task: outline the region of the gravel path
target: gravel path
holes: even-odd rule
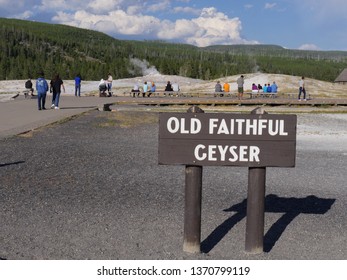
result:
[[[265,225],[265,252],[257,255],[245,254],[245,212],[244,201],[247,195],[247,168],[205,167],[203,176],[202,243],[203,254],[190,255],[182,251],[183,237],[184,191],[184,166],[158,166],[157,161],[157,148],[158,136],[157,113],[119,111],[115,113],[92,111],[69,121],[40,129],[32,133],[1,140],[0,173],[1,182],[0,193],[0,259],[323,259],[347,259],[347,215],[346,160],[347,156],[346,135],[346,115],[298,115],[297,163],[295,168],[268,168]]]

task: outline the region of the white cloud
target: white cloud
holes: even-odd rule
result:
[[[199,27],[193,22],[189,20],[184,19],[180,19],[175,22],[168,21],[166,20],[162,22],[161,23],[162,28],[159,30],[157,34],[158,38],[166,40],[171,40],[183,38],[188,38],[192,36],[198,31]]]
[[[149,6],[147,9],[148,11],[153,12],[163,11],[169,9],[170,7],[170,1],[168,0],[164,0],[166,1],[161,1],[158,3],[157,3],[150,5]]]
[[[138,5],[133,5],[129,6],[126,10],[126,13],[130,15],[135,15],[141,13],[142,7]]]
[[[33,16],[33,12],[31,11],[23,11],[25,12],[15,15],[15,18],[26,20],[31,18]]]
[[[199,18],[192,19],[193,24],[194,22],[198,28],[197,32],[195,32],[194,36],[186,39],[187,42],[198,46],[205,46],[213,44],[224,44],[247,43],[257,43],[255,42],[248,42],[242,38],[240,33],[242,28],[240,19],[236,17],[231,19],[224,14],[218,11],[214,8],[204,8]]]
[[[79,27],[97,30],[106,33],[113,35],[117,34],[130,35],[149,34],[155,31],[156,27],[160,25],[159,20],[154,17],[150,16],[145,16],[131,15],[122,10],[118,10],[110,12],[106,15],[98,15],[92,14],[83,10],[79,11],[72,15],[65,13],[60,13],[53,19],[57,22]]]
[[[197,9],[192,7],[174,7],[173,10],[176,13],[184,13],[188,14],[199,15],[201,13],[201,9]]]
[[[115,9],[118,9],[120,4],[122,3],[122,0],[92,0],[94,1],[89,1],[89,4],[85,6],[92,11],[97,14],[101,14],[106,13]]]
[[[242,28],[240,18],[229,18],[224,14],[218,11],[214,8],[204,8],[201,13],[200,16],[191,20],[181,19],[174,22],[166,21],[162,22],[162,28],[158,33],[158,37],[161,39],[170,40],[174,39],[202,47],[214,44],[258,43],[254,41],[247,41],[241,38],[240,32]]]
[[[264,8],[267,9],[272,9],[278,4],[276,3],[266,3]]]
[[[241,36],[241,22],[239,18],[229,18],[223,13],[219,12],[214,8],[204,8],[198,17],[191,19],[179,19],[175,21],[165,20],[160,20],[153,16],[144,15],[140,13],[134,13],[139,10],[135,5],[130,13],[121,9],[105,12],[102,14],[95,14],[86,10],[80,10],[72,14],[64,12],[60,12],[53,18],[55,22],[61,23],[84,28],[97,30],[115,36],[120,34],[125,35],[139,35],[143,37],[147,37],[169,40],[173,40],[200,46],[205,46],[213,44],[253,43],[257,42],[244,40]],[[109,0],[97,0],[98,4]],[[96,0],[92,2],[96,5]]]
[[[297,49],[302,50],[320,50],[320,48],[314,44],[304,44],[302,45]]]

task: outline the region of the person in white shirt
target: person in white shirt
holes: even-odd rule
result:
[[[176,91],[176,96],[178,96],[178,93],[180,90],[179,84],[176,82],[175,81],[172,85],[172,88],[175,93]]]
[[[107,80],[107,85],[108,95],[111,96],[112,96],[112,86],[113,78],[111,74],[109,72]]]
[[[303,76],[299,82],[299,91],[298,100],[301,101],[301,93],[303,93],[303,96],[305,102],[306,100],[306,95],[305,82],[304,78],[305,79]]]

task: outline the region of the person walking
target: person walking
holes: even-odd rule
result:
[[[48,89],[48,84],[44,77],[44,73],[42,71],[39,75],[39,77],[36,82],[36,89],[38,97],[38,110],[43,110],[47,109],[45,107],[46,95],[49,88]]]
[[[53,96],[51,108],[57,109],[61,109],[59,107],[60,96],[61,92],[61,89],[62,87],[65,93],[65,88],[62,80],[59,75],[58,73],[54,78],[51,83],[52,90],[53,92]]]
[[[238,98],[240,101],[243,97],[244,89],[244,76],[242,75],[237,79],[238,91]]]
[[[76,75],[76,76],[74,80],[75,80],[75,96],[78,97],[76,96],[80,97],[81,89],[81,79],[82,81],[80,74]]]
[[[50,93],[52,93],[52,103],[51,101],[52,105],[51,108],[54,108],[55,107],[54,103],[55,105],[56,92],[57,91],[53,90],[53,85],[55,78],[56,77],[52,77],[52,80],[51,78],[49,89]]]
[[[303,75],[301,79],[299,82],[299,90],[298,101],[301,101],[301,95],[303,92],[303,97],[305,102],[306,100],[306,94],[305,83],[305,79]]]

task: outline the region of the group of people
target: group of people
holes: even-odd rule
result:
[[[261,84],[256,85],[254,82],[252,85],[252,93],[261,93],[259,92],[268,93],[277,93],[278,91],[278,87],[275,81],[274,81],[271,86],[270,83],[266,84],[265,82],[264,86],[259,85]]]
[[[257,93],[261,92],[266,93],[277,93],[278,89],[276,82],[274,82],[271,86],[270,83],[263,85],[262,87],[259,83],[257,86],[254,82],[252,85],[252,93]],[[237,95],[240,100],[243,98],[244,90],[244,84],[245,80],[243,75],[241,75],[237,80],[236,82],[237,86]],[[230,87],[229,83],[225,82],[223,86],[221,84],[218,80],[215,86],[215,91],[216,93],[223,92],[230,92]],[[221,97],[225,94],[221,93],[220,95]]]
[[[262,92],[267,93],[271,92],[273,93],[277,93],[278,86],[274,81],[272,85],[268,84],[263,85],[262,87],[259,83],[257,86],[254,82],[252,85],[252,93],[257,93]],[[220,96],[224,96],[223,92],[225,93],[230,92],[230,84],[226,82],[222,85],[218,80],[215,86],[215,93],[221,93]],[[238,91],[238,99],[242,99],[244,92],[244,76],[242,75],[236,80]]]
[[[155,82],[147,83],[149,82],[145,81],[142,86],[142,96],[145,97],[146,97],[146,93],[148,98],[149,97],[155,92],[156,92],[156,86]],[[141,92],[141,89],[138,83],[136,83],[131,91],[133,93],[133,97],[137,96],[135,95],[139,96]]]
[[[142,96],[145,97],[149,97],[154,93],[157,91],[157,87],[155,83],[156,82],[147,83],[149,82],[145,81],[142,86],[142,88],[140,87],[138,83],[136,83],[131,91],[134,98],[137,94],[138,97],[142,92]],[[178,93],[180,90],[179,84],[175,82],[172,85],[170,81],[168,81],[165,87],[164,92],[164,94],[165,96],[167,91],[170,95],[170,92],[176,92],[178,95]]]
[[[176,93],[176,96],[178,96],[178,93],[180,90],[179,84],[176,82],[175,82],[171,84],[171,83],[172,82],[168,81],[164,91],[167,92],[170,96],[171,92]],[[167,94],[165,93],[164,93],[165,96]]]
[[[272,93],[276,94],[278,91],[278,87],[275,80],[271,86],[270,83],[263,85],[262,87],[259,83],[257,86],[254,82],[252,85],[252,92],[255,93],[263,92],[264,93]],[[306,101],[306,95],[305,78],[306,77],[302,76],[299,82],[299,88],[298,101],[301,101],[301,96],[303,93],[303,100]],[[239,99],[241,99],[243,95],[244,77],[242,74],[237,80],[238,90],[238,95]]]
[[[65,89],[63,81],[57,73],[50,82],[50,85],[45,79],[42,71],[36,81],[36,88],[38,99],[38,110],[45,110],[46,96],[48,89],[52,94],[52,102],[51,109],[59,109],[59,102],[62,89],[65,93]],[[149,83],[145,81],[142,86],[142,91],[138,83],[136,83],[131,91],[134,97],[139,96],[141,92],[143,97],[149,97],[156,92],[157,88],[154,82]],[[262,87],[259,83],[257,86],[254,82],[252,85],[252,93],[278,93],[278,87],[275,81],[270,86],[270,82]],[[113,79],[111,74],[109,72],[107,80],[101,79],[99,86],[100,96],[106,96],[106,91],[108,92],[108,96],[112,96],[112,85]],[[220,94],[221,97],[225,93],[230,92],[230,85],[226,82],[222,85],[218,80],[215,86],[215,92]],[[172,84],[168,81],[164,90],[164,94],[172,92],[176,92],[177,96],[180,89],[179,85],[176,82]],[[238,97],[241,101],[244,91],[244,77],[242,74],[236,81],[238,89]],[[303,100],[306,101],[306,96],[305,79],[303,76],[299,82],[299,91],[298,100],[301,101],[301,96],[303,93]],[[78,73],[75,78],[75,96],[80,98],[81,90],[81,84],[82,78]],[[33,97],[34,93],[33,85],[30,78],[25,82],[25,87],[31,94]]]
[[[63,81],[58,74],[55,75],[50,82],[49,86],[48,83],[44,77],[44,73],[42,71],[39,75],[39,77],[36,81],[36,89],[38,98],[38,110],[46,110],[45,103],[46,105],[46,99],[47,93],[49,90],[51,94],[52,92],[52,103],[51,108],[54,109],[59,109],[59,105],[61,90],[63,89],[65,93],[65,89]],[[30,86],[29,80],[31,83],[31,79],[30,78],[26,83],[26,88]],[[33,93],[32,82],[30,91]]]
[[[216,85],[215,86],[215,91],[216,93],[220,93],[221,98],[224,94],[220,92],[226,92],[224,93],[230,92],[230,87],[229,83],[225,82],[222,87],[222,85],[221,85],[220,81],[217,81]]]
[[[108,73],[108,75],[107,79],[101,79],[99,85],[99,96],[102,97],[107,97],[105,96],[111,97],[112,95],[112,86],[113,78],[111,74],[112,73]],[[108,94],[107,96],[106,94],[106,90]]]
[[[46,110],[46,102],[47,92],[49,91],[52,95],[51,109],[59,109],[60,96],[63,89],[65,94],[65,87],[62,79],[59,74],[56,74],[51,80],[49,84],[44,77],[44,73],[43,71],[39,73],[39,77],[36,81],[36,87],[38,103],[38,110]],[[82,78],[78,73],[75,78],[75,96],[80,98],[81,90],[81,84]],[[34,91],[33,84],[30,77],[25,83],[26,90],[30,92],[32,97],[34,95]]]

